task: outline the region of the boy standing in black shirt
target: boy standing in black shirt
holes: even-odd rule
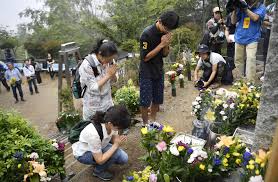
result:
[[[146,28],[143,32],[140,39],[140,53],[141,57],[139,77],[140,83],[140,102],[142,117],[144,124],[147,124],[149,120],[148,117],[148,109],[151,105],[151,120],[155,122],[156,116],[157,111],[158,113],[159,105],[163,103],[163,93],[164,89],[163,74],[163,57],[166,57],[169,53],[169,46],[171,42],[172,36],[170,32],[178,27],[179,17],[176,13],[172,11],[168,11],[160,16],[156,23]]]

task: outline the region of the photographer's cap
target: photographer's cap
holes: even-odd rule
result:
[[[210,52],[209,47],[207,45],[203,44],[202,44],[200,45],[199,45],[196,52],[195,53],[197,54],[202,53],[206,53]]]
[[[218,7],[214,7],[216,8],[213,8],[213,13],[219,12],[223,12],[224,11],[220,8]]]

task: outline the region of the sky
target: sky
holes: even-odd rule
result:
[[[24,10],[24,9],[29,8],[42,9],[43,7],[43,0],[0,0],[0,26],[4,27],[8,26],[8,29],[16,31],[17,27],[16,25],[22,23],[29,22],[30,20],[31,19],[24,18],[20,18],[20,16],[18,14]]]

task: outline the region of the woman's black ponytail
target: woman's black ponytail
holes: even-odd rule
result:
[[[96,123],[105,123],[104,119],[105,115],[105,113],[100,111],[96,111],[95,115],[92,117],[92,121]]]
[[[99,40],[93,49],[91,53],[98,54],[99,54],[104,57],[109,57],[114,55],[118,53],[117,47],[116,46],[114,42],[103,39]]]

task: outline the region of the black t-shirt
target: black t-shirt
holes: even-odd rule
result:
[[[229,15],[228,16],[226,20],[226,27],[230,28],[229,29],[229,34],[235,34],[236,25],[233,25],[231,21],[231,14]]]
[[[160,51],[156,56],[149,60],[150,61],[145,62],[144,59],[147,55],[150,52],[154,49],[160,44],[161,40],[161,38],[164,34],[160,32],[157,28],[155,24],[146,28],[143,32],[140,39],[140,54],[141,58],[140,67],[140,77],[142,78],[146,78],[157,79],[162,77],[163,73],[163,50]]]

